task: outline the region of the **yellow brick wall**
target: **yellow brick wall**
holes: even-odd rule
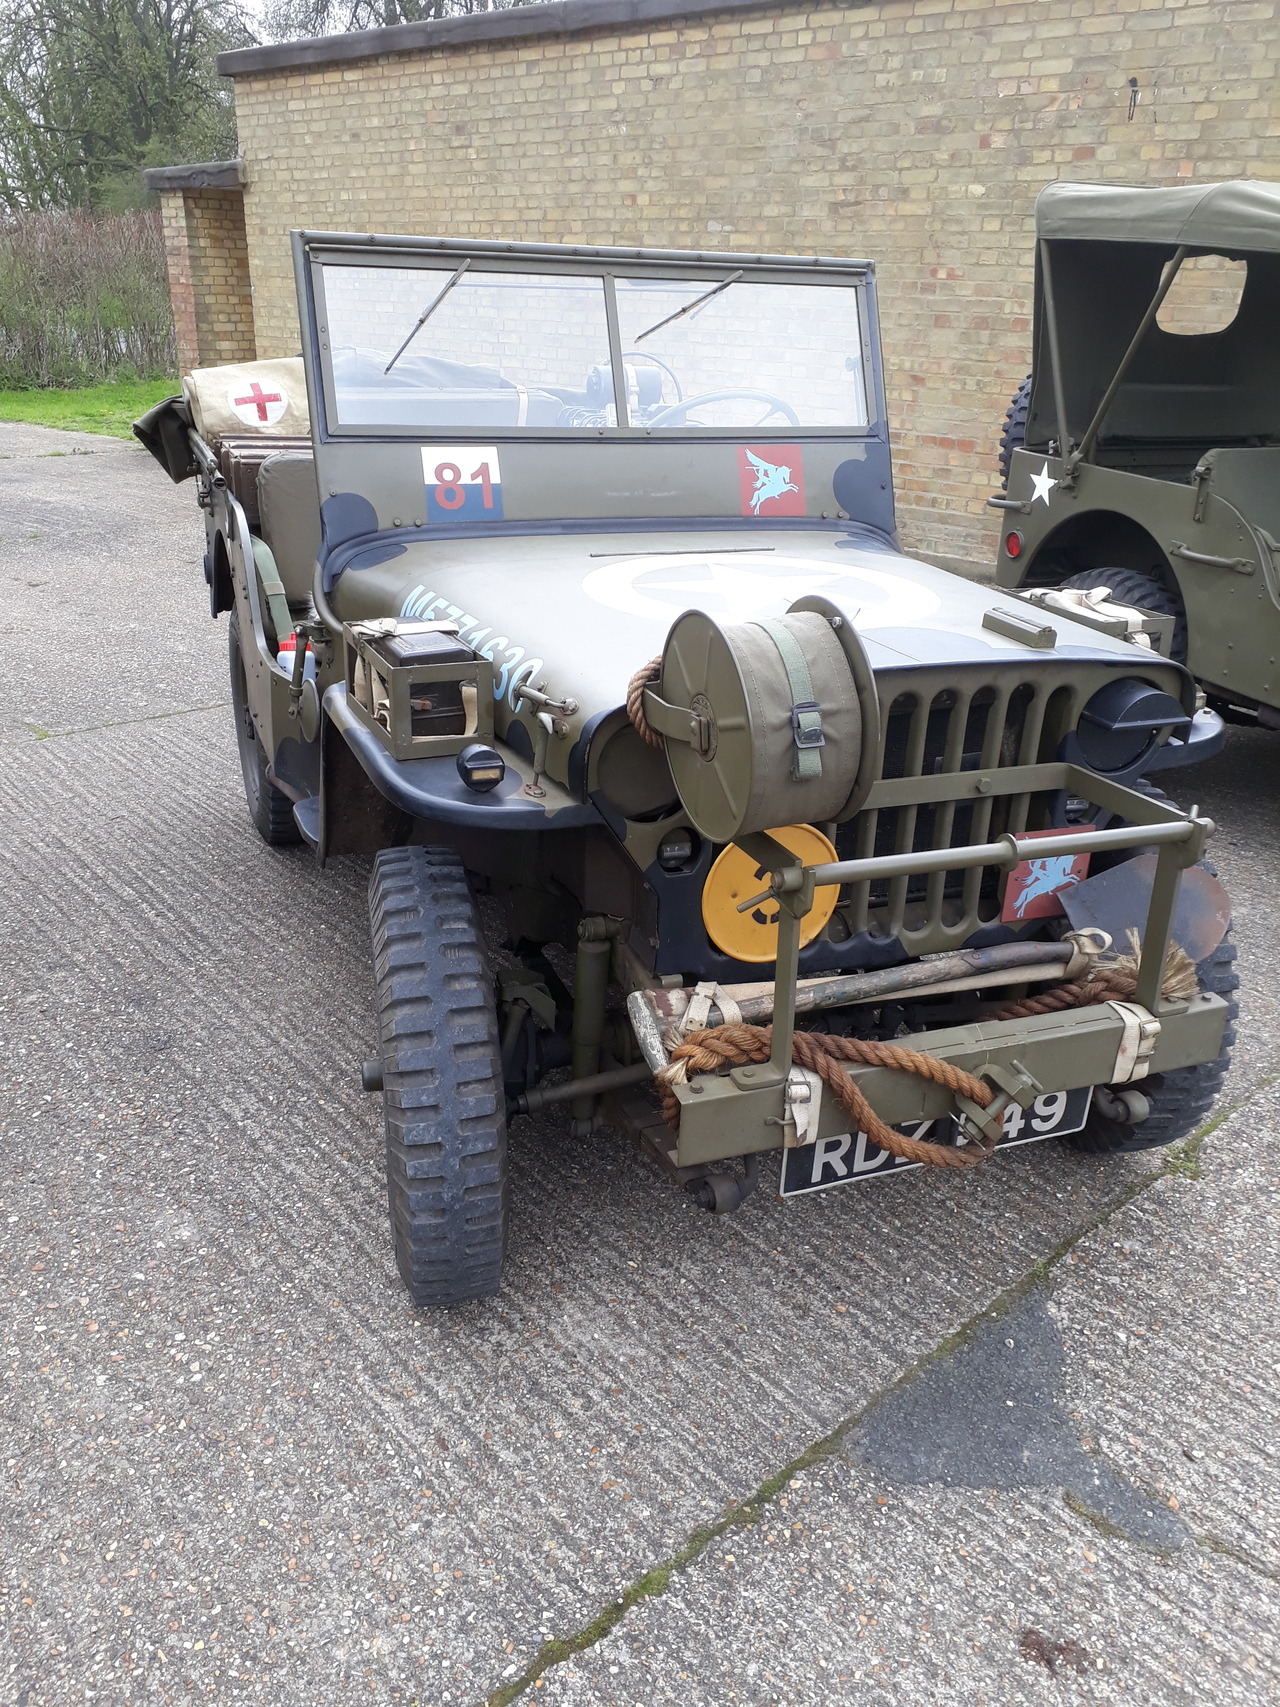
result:
[[[900,522],[906,545],[942,559],[990,564],[994,553],[993,512],[986,510],[1004,406],[1029,366],[1032,204],[1041,185],[1059,177],[1153,185],[1242,176],[1280,178],[1280,92],[1276,80],[1278,0],[847,0],[843,3],[713,15],[654,26],[472,44],[237,77],[237,117],[248,182],[244,204],[259,356],[293,353],[299,345],[287,233],[292,227],[864,256],[877,261]],[[1129,78],[1137,78],[1139,100],[1131,118]]]
[[[160,196],[171,296],[174,310],[179,368],[182,373],[194,367],[255,359],[255,329],[242,191],[238,188],[164,191]]]
[[[187,197],[187,219],[201,360],[204,365],[255,359],[256,352],[255,326],[242,191],[236,188],[189,193]]]
[[[169,289],[174,315],[178,365],[181,374],[199,365],[199,336],[187,225],[185,198],[182,192],[165,192],[160,195],[161,216],[167,263]]]

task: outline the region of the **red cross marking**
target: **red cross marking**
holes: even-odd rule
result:
[[[250,385],[250,395],[232,400],[236,407],[252,404],[256,406],[258,421],[265,423],[269,420],[266,404],[285,401],[280,394],[265,394],[257,381]]]

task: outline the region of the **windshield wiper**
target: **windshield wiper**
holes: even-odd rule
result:
[[[633,339],[633,343],[638,343],[664,327],[692,312],[725,290],[743,275],[743,268],[727,277],[724,281],[708,290],[680,309],[639,334]]]
[[[434,313],[449,293],[458,283],[471,264],[468,257],[457,269],[421,315],[384,370],[384,374],[389,373],[430,316]]]

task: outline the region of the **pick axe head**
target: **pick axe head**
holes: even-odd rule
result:
[[[1144,932],[1157,861],[1155,853],[1144,853],[1060,892],[1058,896],[1074,930],[1089,928],[1106,930],[1119,953],[1127,950],[1129,930],[1136,930],[1140,940]],[[1183,871],[1172,926],[1172,937],[1197,965],[1220,945],[1231,922],[1231,902],[1222,883],[1201,866],[1195,866]]]

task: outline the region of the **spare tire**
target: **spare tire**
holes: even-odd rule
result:
[[[1188,627],[1186,613],[1180,596],[1154,577],[1135,570],[1123,568],[1094,568],[1074,574],[1060,583],[1063,588],[1087,590],[1108,587],[1113,602],[1137,607],[1161,616],[1171,616],[1174,622],[1171,656],[1174,662],[1185,664],[1188,656]]]
[[[1014,396],[1006,412],[1004,424],[1001,433],[998,459],[1002,488],[1007,489],[1012,455],[1024,446],[1028,417],[1030,396],[1033,376],[1029,374]]]

